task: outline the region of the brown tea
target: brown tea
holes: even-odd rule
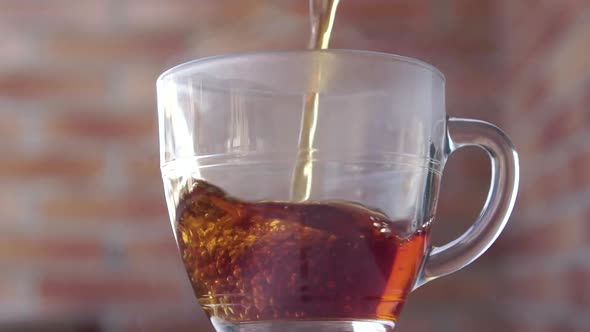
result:
[[[422,263],[429,229],[422,229],[409,238],[402,239],[396,235],[387,216],[358,204],[332,201],[295,203],[279,202],[248,202],[231,197],[215,185],[199,180],[182,198],[177,208],[177,236],[182,257],[198,300],[208,315],[234,322],[273,320],[319,319],[371,319],[395,321]]]

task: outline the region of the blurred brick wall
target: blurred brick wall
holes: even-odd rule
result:
[[[91,318],[106,331],[207,331],[209,326],[195,303],[176,251],[164,203],[158,167],[155,80],[161,71],[184,60],[215,54],[264,49],[303,48],[307,43],[307,0],[96,0],[70,1],[0,0],[0,133],[0,185],[0,322],[17,322],[30,317],[53,320]],[[557,293],[563,318],[579,318],[573,306],[588,305],[588,290],[582,291],[589,265],[577,248],[587,233],[588,210],[583,204],[588,185],[588,157],[581,140],[588,141],[588,80],[583,78],[588,57],[575,55],[588,53],[582,11],[565,8],[584,7],[585,2],[520,1],[521,5],[490,0],[342,0],[332,46],[389,52],[416,57],[436,65],[446,74],[448,111],[451,115],[479,118],[501,124],[514,137],[523,158],[523,194],[515,218],[501,244],[481,260],[455,275],[433,282],[413,294],[400,321],[399,331],[527,331],[517,318],[522,314],[544,314]],[[454,154],[446,168],[434,241],[440,245],[464,231],[477,215],[484,200],[489,179],[489,163],[482,152],[475,150]],[[523,312],[521,303],[546,303],[535,311]],[[556,263],[547,265],[552,274],[538,274],[546,257]],[[527,4],[544,13],[538,17],[528,13]],[[524,271],[513,267],[523,261],[530,265]],[[539,65],[551,57],[551,67]]]
[[[502,315],[510,324],[510,331],[590,332],[590,96],[590,1],[513,1],[505,0],[499,8],[503,27],[502,40],[505,57],[505,83],[502,104],[504,111],[504,126],[513,138],[521,157],[521,190],[514,216],[507,230],[493,251],[498,256],[497,273],[500,287],[497,299],[502,308]]]

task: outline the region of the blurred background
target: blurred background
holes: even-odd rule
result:
[[[210,331],[208,322],[197,306],[177,253],[165,207],[158,162],[155,81],[160,72],[175,64],[203,56],[252,50],[303,48],[308,40],[307,0],[0,0],[0,331]],[[432,63],[447,75],[447,111],[452,116],[473,117],[493,122],[509,132],[521,156],[522,182],[516,209],[504,234],[484,257],[460,272],[431,283],[412,294],[399,323],[398,331],[483,332],[590,332],[590,54],[590,2],[586,0],[342,0],[334,31],[333,47],[374,50],[414,57]],[[482,152],[468,149],[451,157],[446,169],[434,234],[437,245],[454,238],[471,224],[483,204],[489,180],[489,162]]]

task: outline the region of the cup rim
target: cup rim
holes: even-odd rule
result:
[[[316,53],[360,55],[369,58],[379,58],[392,61],[396,61],[418,66],[435,74],[445,83],[446,79],[443,73],[436,67],[424,61],[409,57],[400,55],[374,51],[347,49],[327,49],[323,50],[305,49],[294,49],[292,50],[283,50],[261,51],[234,53],[210,56],[193,60],[176,65],[160,74],[157,81],[162,81],[167,77],[196,66],[206,65],[211,63],[247,57],[253,57],[271,55],[282,55],[302,53],[309,53],[318,52]]]

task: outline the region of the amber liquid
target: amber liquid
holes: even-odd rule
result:
[[[314,73],[312,82],[309,83],[310,92],[306,95],[303,108],[301,125],[299,133],[298,156],[293,174],[291,196],[292,201],[304,201],[310,198],[312,186],[314,144],[319,112],[320,96],[318,92],[323,82],[329,74],[329,64],[320,62],[318,72]],[[336,13],[340,0],[310,0],[310,35],[309,48],[319,50],[328,48],[335,19]]]
[[[233,322],[310,319],[363,319],[395,321],[414,282],[423,260],[428,234],[427,227],[408,238],[399,238],[391,226],[393,222],[384,214],[357,204],[333,201],[297,203],[275,202],[248,202],[228,196],[222,189],[198,179],[181,199],[176,210],[177,236],[182,257],[196,295],[208,315]]]

